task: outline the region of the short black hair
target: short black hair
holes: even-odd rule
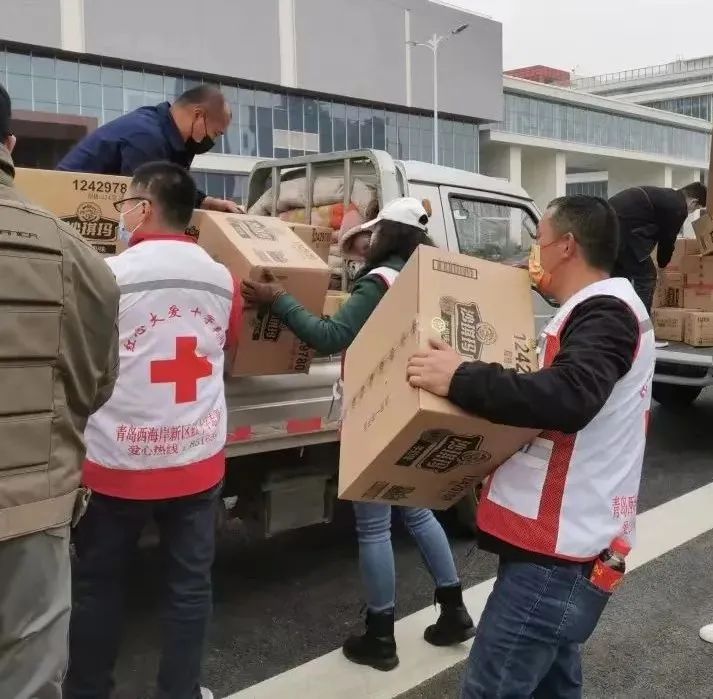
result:
[[[5,140],[10,134],[11,104],[11,99],[8,92],[2,84],[0,84],[0,140]]]
[[[436,246],[427,233],[427,232],[417,227],[399,222],[383,219],[374,226],[374,233],[378,232],[366,254],[366,264],[359,276],[363,276],[381,264],[389,257],[396,256],[406,262],[419,245]]]
[[[217,86],[209,84],[201,84],[187,90],[177,98],[175,104],[182,106],[188,106],[201,105],[206,106],[211,109],[222,109],[225,102],[225,97]]]
[[[159,207],[161,216],[165,224],[176,230],[186,229],[190,222],[195,205],[197,192],[196,185],[187,170],[176,164],[165,161],[158,161],[144,164],[135,171],[132,180],[132,185],[135,189],[146,192]]]
[[[585,260],[591,267],[609,273],[613,270],[617,257],[619,245],[619,224],[617,215],[609,203],[603,198],[580,195],[557,197],[547,207],[554,228],[558,235],[571,233],[582,250]]]
[[[707,199],[707,189],[705,185],[700,182],[693,182],[683,187],[678,191],[682,192],[687,198],[697,201],[701,206],[705,207]]]

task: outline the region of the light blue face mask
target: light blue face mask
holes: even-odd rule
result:
[[[126,212],[122,212],[119,218],[117,231],[118,239],[127,244],[129,243],[134,233],[138,228],[140,226],[136,226],[133,231],[129,230],[126,226],[124,220],[124,213],[129,213],[139,207],[144,202],[140,202]]]

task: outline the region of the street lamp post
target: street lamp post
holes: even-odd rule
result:
[[[455,28],[445,35],[439,35],[434,33],[432,37],[425,42],[407,41],[406,44],[410,47],[422,46],[431,50],[433,54],[433,125],[434,137],[433,141],[434,145],[434,164],[439,164],[438,133],[438,50],[442,42],[465,31],[470,25],[466,23]]]

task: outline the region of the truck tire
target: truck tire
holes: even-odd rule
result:
[[[694,386],[686,386],[662,383],[653,383],[652,396],[658,403],[664,407],[672,409],[681,409],[690,406],[698,397],[702,391],[702,387]]]

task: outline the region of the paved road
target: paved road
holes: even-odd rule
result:
[[[357,581],[356,552],[349,507],[339,507],[335,524],[281,536],[271,541],[247,545],[236,531],[220,543],[215,569],[215,610],[205,667],[205,682],[220,696],[243,690],[337,649],[345,635],[359,628],[361,600]],[[713,648],[697,640],[697,626],[713,617],[713,592],[710,585],[713,535],[706,533],[632,572],[624,589],[614,599],[586,652],[587,697],[713,697]],[[676,415],[658,409],[654,411],[640,499],[641,511],[646,511],[713,482],[713,393],[684,414]],[[155,550],[142,551],[133,572],[125,639],[117,672],[117,699],[141,699],[150,697],[156,662],[160,570]],[[408,617],[432,603],[432,586],[410,539],[398,528],[395,538],[398,573],[398,618]],[[452,544],[465,587],[475,586],[493,577],[496,559],[473,548],[468,539],[453,537]],[[408,686],[404,698],[456,697],[462,667],[455,665],[418,687]],[[330,694],[330,676],[321,677],[315,696],[377,696],[377,689],[361,694]],[[383,676],[365,669],[374,688]]]

